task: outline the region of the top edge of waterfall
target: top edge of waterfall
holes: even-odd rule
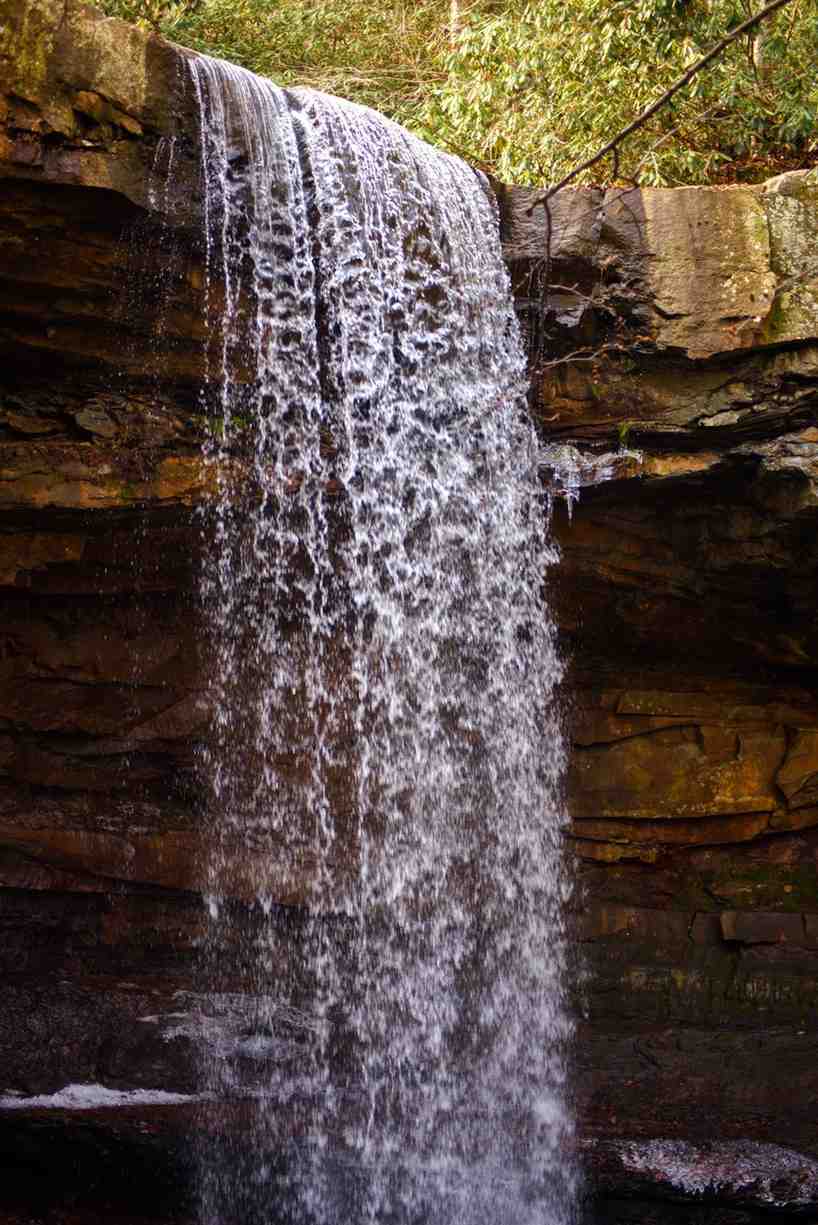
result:
[[[350,114],[373,119],[419,149],[464,169],[477,180],[495,210],[498,204],[488,175],[457,154],[444,150],[421,137],[397,121],[375,108],[317,88],[305,85],[283,85],[271,77],[256,72],[230,60],[200,52],[174,44],[183,55],[189,69],[195,72],[197,65],[212,64],[226,71],[225,75],[237,75],[245,77],[283,96],[290,112],[305,109],[312,100],[339,108]]]

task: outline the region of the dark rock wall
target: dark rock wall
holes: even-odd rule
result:
[[[552,202],[550,226],[541,207],[529,214],[531,193],[513,190],[502,197],[506,248],[534,348],[535,400],[553,470],[572,464],[582,494],[570,518],[559,505],[553,518],[563,557],[552,586],[572,659],[567,711],[574,741],[568,788],[580,887],[578,934],[587,972],[586,1008],[577,1057],[582,1119],[596,1134],[691,1137],[750,1136],[815,1149],[818,874],[818,720],[816,619],[818,454],[817,182],[795,173],[756,188],[565,192]]]
[[[818,974],[818,633],[814,612],[818,554],[818,185],[790,174],[759,188],[563,192],[552,204],[551,227],[524,191],[500,193],[506,251],[532,347],[535,410],[543,430],[545,467],[582,488],[571,517],[558,497],[552,514],[563,562],[548,582],[572,666],[564,700],[574,746],[569,782],[583,1002],[576,1075],[582,1130],[601,1136],[773,1139],[818,1153],[815,1011]],[[0,1089],[34,1094],[77,1081],[187,1089],[194,1083],[189,1039],[168,1039],[156,1017],[195,1001],[204,820],[197,750],[207,726],[207,645],[197,631],[197,576],[211,475],[201,460],[202,259],[196,234],[195,126],[179,54],[166,44],[67,0],[0,0],[0,913],[0,962],[8,983],[0,1023]],[[296,936],[305,865],[282,860],[277,874],[283,950]]]

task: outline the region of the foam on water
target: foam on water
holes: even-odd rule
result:
[[[307,90],[284,91],[233,66],[200,56],[189,63],[200,110],[206,228],[211,456],[219,488],[201,594],[213,656],[213,728],[204,764],[211,791],[209,967],[229,993],[232,978],[255,989],[254,1019],[241,1042],[211,1044],[203,1072],[206,1093],[249,1095],[254,1111],[250,1134],[228,1157],[202,1161],[202,1217],[206,1221],[408,1222],[562,1224],[572,1218],[575,1189],[565,1071],[571,1024],[566,1005],[561,783],[565,750],[553,696],[561,671],[544,591],[550,564],[537,442],[525,409],[524,358],[500,250],[495,205],[477,174],[369,110]],[[306,907],[305,965],[296,984],[280,935],[280,883],[285,877],[291,896]],[[288,1046],[300,1059],[259,1057],[286,1009],[311,1017]],[[254,906],[252,924],[239,939],[236,895]]]
[[[29,1096],[0,1096],[0,1109],[35,1109],[94,1110],[127,1106],[159,1106],[178,1105],[197,1101],[194,1095],[179,1094],[157,1089],[142,1089],[116,1090],[94,1083],[68,1085],[52,1094]]]

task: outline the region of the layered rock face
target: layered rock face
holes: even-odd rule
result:
[[[753,1135],[816,1148],[814,1067],[818,885],[818,706],[815,693],[818,328],[818,180],[791,173],[757,188],[565,192],[550,203],[551,253],[542,206],[530,213],[531,194],[514,190],[505,199],[507,251],[535,337],[547,340],[538,362],[537,403],[555,472],[568,468],[581,494],[571,516],[558,506],[554,520],[563,555],[555,585],[561,625],[571,643],[572,679],[568,701],[574,746],[569,783],[573,844],[581,866],[580,939],[587,958],[588,1027],[578,1054],[589,1125],[598,1130],[683,1137]]]
[[[499,193],[506,252],[532,348],[533,406],[543,432],[546,479],[579,499],[555,496],[552,520],[563,561],[548,583],[571,664],[564,706],[574,745],[568,790],[578,877],[576,908],[582,1007],[576,1071],[581,1129],[588,1138],[773,1141],[818,1154],[815,1010],[818,964],[818,631],[814,613],[818,544],[818,181],[793,173],[758,188],[567,191],[529,213],[533,194],[514,189]],[[201,458],[205,344],[194,111],[179,50],[67,0],[4,0],[0,5],[0,617],[0,955],[7,983],[0,1023],[2,1093],[36,1094],[78,1082],[184,1091],[195,1087],[190,1019],[200,1006],[201,868],[207,835],[197,749],[207,732],[207,646],[197,628],[198,574],[213,476]],[[296,956],[306,863],[280,863],[281,963]],[[13,1154],[25,1127],[5,1121],[0,1146]]]

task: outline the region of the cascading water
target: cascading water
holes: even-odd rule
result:
[[[524,362],[490,196],[474,172],[370,111],[311,91],[285,91],[234,66],[202,57],[189,61],[200,112],[207,258],[206,296],[211,332],[208,403],[218,495],[201,590],[213,651],[213,730],[204,763],[211,794],[209,973],[214,986],[203,1073],[207,1094],[241,1102],[241,1132],[231,1151],[209,1146],[201,1160],[201,1212],[205,1222],[444,1222],[455,1225],[570,1221],[575,1197],[570,1114],[566,1107],[565,878],[560,855],[563,744],[552,694],[561,674],[543,590],[549,563],[535,433],[525,411]]]

